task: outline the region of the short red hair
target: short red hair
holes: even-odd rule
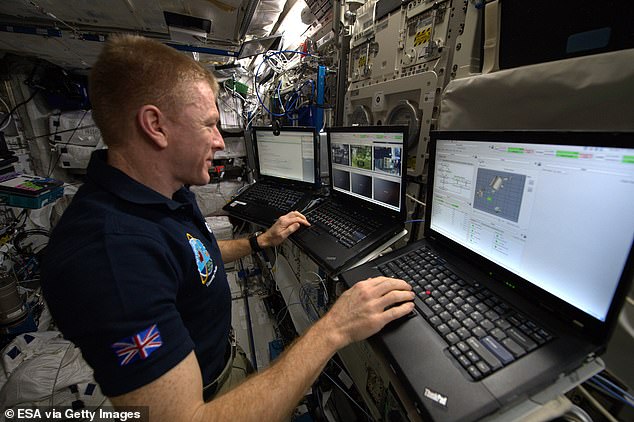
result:
[[[116,34],[109,37],[91,71],[89,79],[89,94],[92,107],[92,116],[100,130],[106,145],[113,146],[123,141],[135,128],[135,114],[142,105],[153,104],[166,113],[177,113],[189,96],[192,82],[206,81],[217,96],[218,90],[218,82],[211,72],[186,55],[157,41],[140,36],[125,34]]]

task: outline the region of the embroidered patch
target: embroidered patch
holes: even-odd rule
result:
[[[155,324],[138,333],[113,344],[111,346],[119,360],[119,365],[124,366],[140,359],[146,359],[152,353],[162,346],[162,340],[156,324]]]
[[[197,267],[203,285],[209,286],[215,277],[217,267],[203,243],[198,239],[187,233],[187,238],[194,254]]]

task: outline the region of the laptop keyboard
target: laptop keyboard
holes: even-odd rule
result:
[[[337,204],[332,202],[327,202],[326,204],[310,212],[306,216],[310,223],[320,226],[332,236],[338,239],[339,243],[348,248],[352,247],[372,233],[380,226],[379,222],[360,213],[348,209],[344,210]]]
[[[482,379],[551,340],[553,336],[547,331],[525,316],[514,310],[489,290],[476,283],[467,283],[443,265],[445,261],[425,246],[381,265],[377,268],[386,276],[404,279],[409,283],[421,301],[416,301],[416,307],[423,316],[446,341],[450,345],[446,350],[470,376],[474,380]]]
[[[264,184],[257,183],[247,191],[243,196],[244,200],[269,206],[270,207],[276,208],[285,213],[292,211],[297,203],[302,199],[304,193],[281,187],[274,187]]]

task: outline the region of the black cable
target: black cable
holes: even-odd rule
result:
[[[32,244],[29,245],[23,244],[30,236],[39,235],[49,238],[50,234],[48,230],[44,229],[36,228],[34,229],[24,230],[15,235],[13,239],[13,244],[17,252],[23,255],[32,254],[36,255],[42,250],[34,251],[35,250],[28,251],[26,247],[32,247]],[[46,246],[45,245],[38,245],[40,246]]]
[[[36,89],[31,95],[29,98],[13,107],[8,113],[6,117],[0,123],[0,127],[2,127],[6,122],[19,107],[26,104],[33,99],[35,95],[39,92],[39,89]]]
[[[71,134],[67,142],[63,143],[63,145],[68,145],[72,139],[74,135],[81,125],[82,122],[89,110],[85,110],[82,116],[77,125]],[[51,160],[49,163],[49,169],[47,173],[47,177],[50,177],[55,167],[59,162],[61,158],[61,153],[58,153],[54,165],[52,162],[53,153],[51,156]]]
[[[69,342],[60,361],[54,380],[51,390],[50,400],[49,405],[49,409],[53,409],[54,405],[55,388],[57,384],[59,375],[63,366],[66,355],[73,345],[73,343]]]
[[[247,330],[249,338],[249,342],[251,349],[251,355],[252,361],[253,366],[257,369],[257,360],[254,340],[254,336],[250,311],[249,306],[248,298],[249,294],[248,289],[248,275],[245,270],[242,258],[238,259],[240,270],[244,276],[244,284],[242,287],[242,293],[245,309],[245,316],[247,324]]]
[[[322,374],[326,376],[334,386],[336,386],[350,401],[353,404],[366,415],[368,421],[374,421],[374,418],[368,412],[347,392],[345,388],[338,384],[327,372],[323,371]]]
[[[32,137],[28,138],[24,138],[25,141],[32,141],[38,139],[38,138],[54,136],[56,135],[83,129],[92,128],[97,127],[96,124],[90,124],[92,125],[87,125],[76,128],[63,130],[64,131],[56,131],[52,133],[50,132],[45,134]],[[63,144],[82,146],[86,146],[83,144],[73,144],[67,142]],[[53,141],[50,142],[57,143],[64,143],[62,142],[57,142],[53,140]]]

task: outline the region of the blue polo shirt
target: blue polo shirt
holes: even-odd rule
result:
[[[80,348],[85,359],[94,369],[95,378],[107,396],[121,395],[151,382],[175,366],[194,350],[201,368],[203,386],[212,381],[222,371],[231,317],[231,302],[230,291],[217,242],[208,228],[191,192],[183,187],[169,199],[132,179],[106,162],[107,150],[93,152],[85,181],[53,231],[43,259],[41,274],[44,295],[56,322],[64,336]]]

